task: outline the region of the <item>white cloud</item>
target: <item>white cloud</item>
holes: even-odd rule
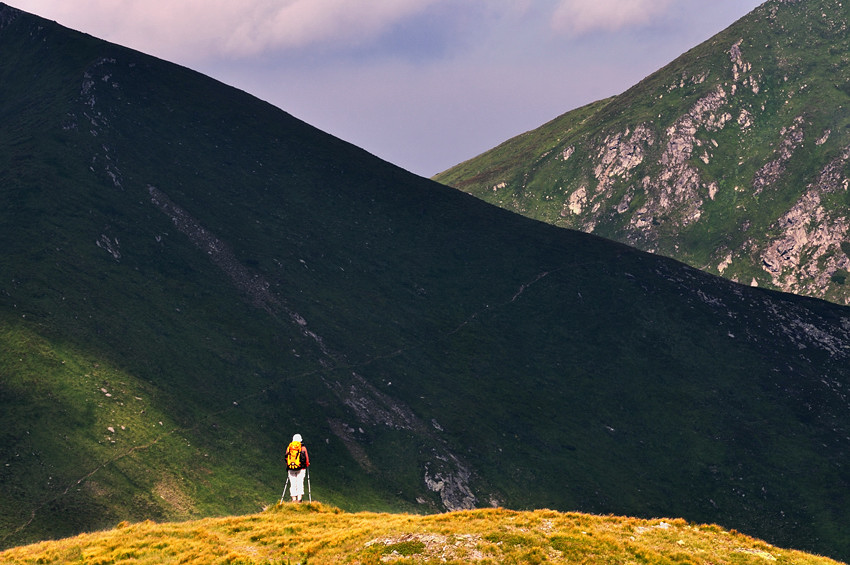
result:
[[[243,14],[240,23],[227,34],[226,51],[239,55],[260,52],[270,48],[299,47],[315,43],[356,44],[373,38],[389,27],[405,19],[416,15],[442,0],[373,0],[365,3],[346,0],[273,0],[257,0],[253,13],[247,16]],[[225,5],[233,0],[224,0]]]
[[[348,46],[368,42],[399,22],[423,13],[430,7],[451,0],[372,0],[365,2],[344,0],[146,0],[17,0],[16,7],[59,22],[64,25],[150,53],[174,59],[202,59],[212,56],[239,57],[256,55],[269,50],[321,45]]]
[[[674,0],[561,0],[553,15],[552,23],[554,30],[574,35],[579,35],[599,30],[614,31],[628,27],[647,24],[657,17],[665,13]]]
[[[420,174],[433,174],[573,108],[622,91],[760,4],[763,0],[0,0],[83,32],[183,64],[253,93],[317,126]],[[636,35],[614,31],[650,25],[667,33]],[[535,84],[533,89],[515,88],[516,84]],[[424,51],[432,58],[415,58]]]

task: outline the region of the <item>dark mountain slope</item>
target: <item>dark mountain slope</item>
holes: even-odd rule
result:
[[[833,304],[744,287],[610,241],[532,221],[407,173],[313,128],[271,106],[196,73],[86,36],[0,5],[0,332],[0,534],[3,546],[135,520],[168,519],[251,511],[277,500],[283,485],[281,450],[294,431],[303,434],[311,451],[313,495],[343,508],[430,511],[496,504],[652,516],[677,516],[734,527],[777,543],[847,558],[847,496],[849,310]]]
[[[573,111],[434,178],[492,203],[556,225],[587,231],[677,259],[732,280],[830,300],[842,304],[850,304],[850,235],[847,163],[850,156],[850,58],[850,5],[836,0],[771,0],[721,33],[693,49],[622,94]]]

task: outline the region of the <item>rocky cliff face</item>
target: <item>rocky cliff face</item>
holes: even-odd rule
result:
[[[850,151],[850,65],[848,33],[850,5],[832,0],[773,1],[766,3],[721,34],[689,52],[618,97],[570,113],[436,177],[440,181],[515,211],[562,226],[594,233],[672,257],[733,280],[850,304],[848,213],[849,204],[847,164]]]

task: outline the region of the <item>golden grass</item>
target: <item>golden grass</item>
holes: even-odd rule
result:
[[[402,514],[348,513],[317,503],[294,504],[286,502],[256,515],[159,524],[148,521],[136,524],[120,523],[115,529],[0,551],[0,564],[50,564],[83,563],[95,565],[320,563],[361,564],[396,563],[631,563],[740,564],[837,564],[834,560],[774,547],[764,542],[714,525],[690,524],[683,520],[644,520],[542,510],[527,512],[491,509],[424,516]]]

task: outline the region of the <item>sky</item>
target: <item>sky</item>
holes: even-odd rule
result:
[[[620,93],[691,48],[710,38],[761,4],[763,0],[3,0],[10,5],[80,31],[186,66],[250,93],[323,130],[417,174],[429,177],[582,105]]]

